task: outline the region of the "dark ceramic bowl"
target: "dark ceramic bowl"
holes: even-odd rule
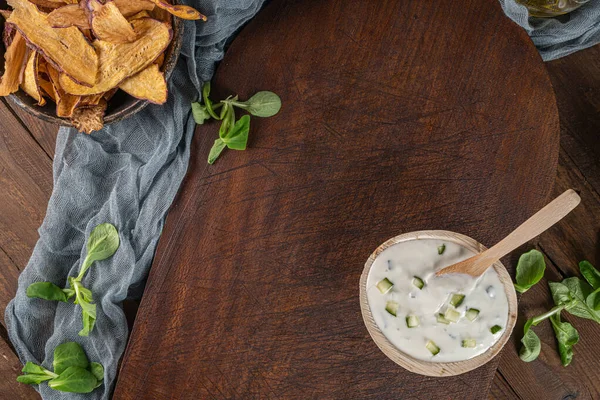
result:
[[[104,125],[119,121],[131,116],[146,107],[150,102],[133,97],[120,90],[110,99],[104,118]],[[36,105],[36,101],[21,90],[7,97],[15,104],[23,109],[30,114],[45,121],[66,126],[72,126],[70,120],[63,118],[57,117],[55,110],[55,104],[49,100],[45,106],[40,106]],[[179,19],[172,16],[172,21],[173,39],[166,52],[163,67],[166,79],[169,79],[175,67],[180,52],[183,32],[183,22]],[[5,51],[4,44],[0,42],[0,73],[4,73],[4,55]],[[8,9],[6,0],[0,0],[0,9]],[[0,34],[4,29],[4,19],[0,17]],[[180,1],[174,1],[175,5]]]

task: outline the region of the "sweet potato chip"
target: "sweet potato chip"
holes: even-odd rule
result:
[[[81,96],[75,96],[67,95],[70,97],[62,98],[57,96],[56,108],[56,112],[58,117],[65,118],[70,118],[77,107],[79,103]]]
[[[108,101],[115,95],[118,90],[118,88],[114,88],[109,91],[105,92],[103,95],[104,100]]]
[[[97,0],[88,0],[88,8],[92,13],[91,25],[93,33],[97,39],[114,43],[124,43],[133,42],[136,38],[136,34],[131,25],[112,1],[107,1],[104,5]]]
[[[48,76],[48,63],[46,59],[40,54],[38,53],[39,54],[38,61],[38,74],[46,75],[47,78]]]
[[[41,90],[38,83],[38,60],[39,56],[37,52],[31,51],[25,68],[24,73],[23,80],[21,84],[21,88],[30,96],[35,99],[38,103],[38,105],[43,106],[46,102],[44,98]]]
[[[206,22],[207,17],[202,14],[195,9],[191,7],[184,5],[173,5],[163,0],[151,0],[156,6],[167,11],[173,15],[179,18],[187,20],[197,20],[201,19]]]
[[[10,45],[11,44],[16,32],[16,27],[15,29],[14,25],[6,23],[4,28],[2,40],[6,50]]]
[[[0,14],[5,20],[9,18],[11,13],[11,11],[2,9],[1,11],[0,9]]]
[[[98,105],[90,107],[85,107],[77,108],[72,114],[71,121],[78,130],[87,134],[91,134],[93,131],[97,131],[103,128],[104,113],[105,113],[107,105],[106,101],[102,100]]]
[[[38,53],[38,62],[37,81],[39,86],[42,90],[42,93],[56,103],[57,97],[53,86],[50,80],[48,72],[48,64],[44,57]]]
[[[153,10],[149,11],[150,17],[157,20],[167,23],[171,26],[173,18],[172,14],[171,14],[167,11],[161,8],[157,7],[156,6]]]
[[[47,16],[39,11],[35,5],[27,0],[7,0],[8,4],[14,9],[7,22],[14,24],[19,31],[26,39],[29,45],[45,57],[57,69],[63,72],[80,84],[91,86],[95,84],[98,71],[98,57],[94,49],[87,41],[77,27],[61,28],[52,28],[48,22]]]
[[[0,96],[6,96],[18,90],[23,77],[23,70],[26,62],[27,48],[26,43],[22,35],[18,32],[16,32],[14,37],[4,56],[5,60],[4,73],[0,82]]]
[[[78,108],[81,107],[88,107],[97,105],[101,102],[100,101],[104,99],[104,93],[101,93],[93,95],[81,96],[81,100],[77,106]]]
[[[91,30],[92,29],[80,29],[80,30],[86,39],[91,43],[92,43],[94,39],[93,34]]]
[[[163,73],[159,69],[159,65],[153,64],[140,72],[136,75],[122,82],[119,88],[134,97],[152,102],[156,104],[162,104],[166,102],[168,93],[166,80]]]
[[[61,74],[60,81],[63,88],[69,93],[77,95],[85,95],[101,93],[116,87],[126,79],[138,73],[152,63],[168,46],[172,37],[171,29],[164,23],[151,19],[146,18],[132,21],[135,32],[138,36],[137,40],[131,43],[116,44],[98,40],[93,43],[99,55],[99,70],[97,83],[92,87],[87,87],[76,83],[65,74]]]
[[[150,14],[147,11],[143,10],[145,11],[141,11],[127,18],[128,21],[131,21],[136,19],[147,18],[151,18]]]
[[[165,53],[163,53],[155,60],[154,64],[158,65],[160,70],[162,71],[162,67],[165,59]]]
[[[59,97],[57,99],[56,108],[56,112],[58,117],[69,118],[72,116],[74,111],[78,105],[81,98],[80,96],[75,96],[67,95],[66,99]]]
[[[73,112],[80,102],[81,100],[81,96],[75,96],[65,92],[61,86],[59,80],[59,72],[50,66],[48,66],[48,74],[51,82],[54,88],[55,97],[56,105],[56,113],[58,117],[69,118],[73,113]]]
[[[45,79],[45,77],[38,77],[38,82],[39,86],[42,90],[52,101],[56,103],[57,99],[57,98],[56,94],[54,90],[54,86],[51,84],[49,80]]]
[[[114,0],[115,4],[120,11],[125,17],[129,17],[142,11],[150,11],[154,9],[155,5],[149,0]]]
[[[91,27],[88,17],[83,9],[77,4],[69,4],[54,10],[48,14],[47,18],[50,25],[54,28],[65,28],[75,26],[84,29],[90,29]]]
[[[40,7],[48,9],[53,9],[58,8],[65,5],[66,2],[61,1],[45,0],[28,0],[32,3]]]

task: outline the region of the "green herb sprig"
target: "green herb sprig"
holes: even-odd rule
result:
[[[545,313],[529,319],[524,326],[524,334],[521,340],[522,344],[519,355],[522,360],[528,362],[535,360],[541,351],[541,343],[539,338],[530,327],[537,325],[544,320],[549,319],[554,330],[562,365],[567,366],[571,363],[573,356],[573,346],[579,342],[579,333],[572,324],[561,320],[561,312],[565,311],[574,316],[592,320],[600,324],[600,273],[589,261],[581,261],[579,265],[580,271],[585,280],[577,277],[566,278],[561,282],[549,282],[549,286],[555,305],[552,309]],[[527,290],[540,280],[543,275],[545,264],[542,254],[533,250],[521,256],[517,270],[517,282],[515,286],[519,291],[518,286]]]
[[[245,111],[254,116],[261,117],[270,117],[276,115],[281,108],[281,101],[278,95],[272,92],[266,91],[259,92],[246,101],[239,101],[238,96],[230,96],[215,105],[209,97],[211,88],[209,81],[203,85],[202,95],[203,105],[199,102],[192,103],[192,112],[194,119],[197,124],[203,124],[211,118],[222,121],[219,131],[219,138],[216,139],[210,151],[208,158],[208,163],[213,164],[225,148],[236,150],[244,150],[246,149],[250,127],[250,115],[247,114],[236,120],[235,109],[236,107]],[[220,109],[219,115],[216,113]]]
[[[82,347],[77,342],[67,342],[56,347],[54,351],[53,372],[32,362],[27,362],[22,370],[23,375],[17,377],[18,382],[26,384],[38,384],[47,381],[50,388],[58,391],[76,393],[89,393],[101,385],[104,378],[104,368],[100,363],[94,362],[90,363]]]
[[[96,304],[93,303],[93,296],[91,291],[83,286],[82,280],[86,272],[94,262],[104,260],[112,256],[117,250],[120,244],[118,230],[111,224],[105,223],[97,226],[93,229],[87,242],[87,254],[81,266],[78,276],[68,278],[69,287],[65,288],[61,288],[53,283],[49,282],[39,282],[33,283],[27,288],[26,293],[28,297],[54,301],[68,302],[70,298],[75,297],[74,304],[79,304],[82,310],[82,323],[83,327],[79,334],[81,336],[88,336],[94,326],[96,319]]]

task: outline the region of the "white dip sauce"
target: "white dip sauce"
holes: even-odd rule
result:
[[[387,339],[399,350],[417,359],[438,362],[449,362],[469,359],[485,352],[499,339],[507,325],[508,313],[508,301],[503,287],[494,269],[490,268],[479,278],[461,274],[448,274],[436,277],[434,272],[476,254],[455,243],[429,239],[419,239],[394,244],[379,254],[372,265],[367,282],[367,298],[374,320]],[[384,295],[378,288],[377,284],[386,278],[394,284]],[[450,305],[453,294],[465,294],[463,302],[456,307]],[[445,314],[448,307],[455,323],[443,318],[441,323],[439,313]],[[409,316],[416,316],[419,325],[411,328],[407,325]],[[419,277],[425,284],[420,290],[413,282],[413,277]],[[396,317],[385,310],[388,305],[397,306]],[[479,310],[476,319],[468,320],[476,312],[466,313],[469,309]],[[438,254],[438,246],[446,245],[443,254]],[[494,334],[490,330],[496,326],[503,328]],[[436,355],[432,355],[436,347],[440,349]]]

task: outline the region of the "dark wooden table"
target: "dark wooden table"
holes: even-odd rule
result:
[[[546,255],[549,266],[545,279],[554,280],[577,274],[577,261],[587,259],[600,266],[600,60],[600,45],[596,47],[546,64],[555,90],[561,119],[561,145],[559,163],[553,193],[558,194],[570,186],[579,191],[583,200],[581,205],[561,223],[547,232],[529,246],[538,248]],[[25,265],[37,238],[36,229],[41,223],[52,187],[52,173],[51,164],[54,148],[56,127],[31,118],[2,100],[0,107],[0,308],[2,312],[14,293],[19,272]],[[600,392],[600,361],[596,351],[600,338],[600,328],[591,321],[567,318],[578,328],[582,340],[576,345],[574,361],[568,368],[562,368],[557,354],[552,329],[544,324],[536,329],[543,343],[542,353],[537,361],[526,365],[517,357],[517,344],[520,334],[521,321],[501,357],[499,367],[489,393],[490,398],[499,399],[597,399]],[[0,363],[0,399],[33,399],[39,397],[26,386],[17,384],[14,379],[21,367],[7,341],[3,324],[0,328],[0,351],[5,360]],[[521,316],[530,316],[548,307],[551,302],[546,284],[539,284],[520,299]],[[541,190],[534,186],[529,190]]]
[[[187,175],[167,219],[117,384],[114,399],[154,398],[335,399],[455,398],[480,400],[479,390],[492,382],[498,359],[458,378],[423,378],[396,366],[378,350],[367,333],[359,309],[358,283],[366,258],[380,243],[400,233],[426,229],[445,229],[469,234],[483,243],[495,243],[541,207],[550,193],[559,149],[559,126],[554,96],[545,67],[524,31],[505,18],[497,1],[464,0],[459,8],[454,0],[369,2],[336,0],[312,2],[283,0],[271,2],[235,39],[212,80],[217,99],[236,93],[243,99],[262,89],[273,90],[283,98],[282,110],[274,119],[252,119],[251,152],[225,152],[214,166],[204,162],[217,133],[218,124],[205,125],[198,129]]]

